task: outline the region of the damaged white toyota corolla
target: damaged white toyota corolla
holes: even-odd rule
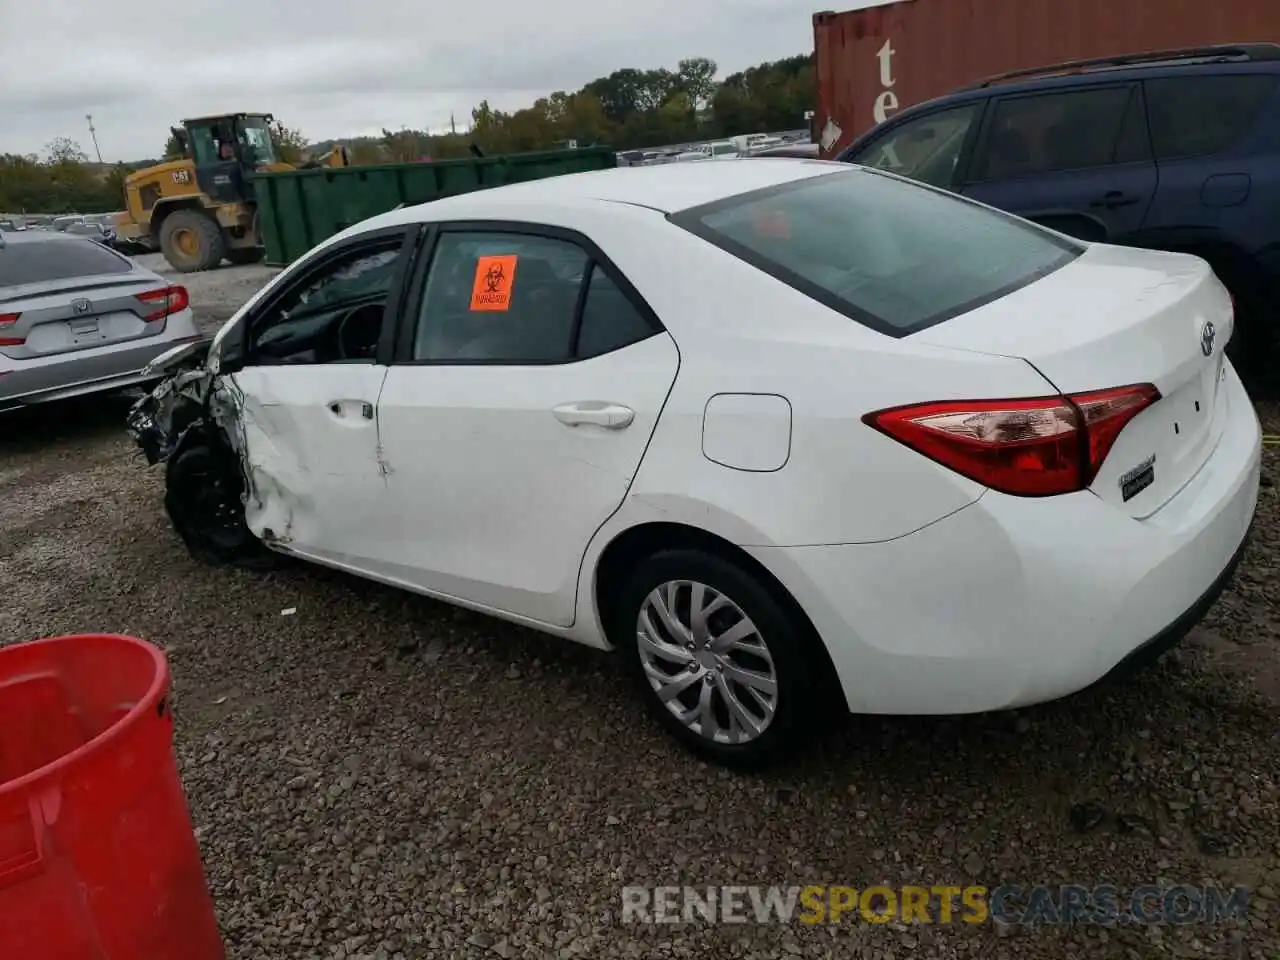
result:
[[[1224,349],[1234,326],[1229,294],[1199,258],[1079,243],[983,206],[879,172],[820,162],[763,159],[731,165],[680,164],[582,174],[483,191],[384,214],[333,237],[275,279],[220,330],[208,352],[167,357],[169,380],[132,410],[129,428],[152,462],[167,461],[167,508],[177,530],[198,557],[250,566],[283,552],[483,611],[596,647],[620,649],[657,716],[681,740],[722,763],[759,763],[812,732],[831,698],[849,711],[886,714],[979,712],[1058,698],[1165,648],[1206,611],[1236,564],[1257,504],[1260,425]]]

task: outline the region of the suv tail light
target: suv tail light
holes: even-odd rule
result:
[[[24,338],[20,338],[5,336],[6,330],[13,327],[17,322],[20,316],[20,313],[11,313],[7,314],[0,314],[0,347],[7,346],[22,346],[25,342]]]
[[[159,320],[189,307],[190,301],[187,289],[180,285],[176,285],[147,292],[137,295],[137,299],[141,301],[146,305],[156,307],[143,316],[144,321],[150,321]]]
[[[1158,389],[1149,383],[1071,395],[1030,399],[934,402],[888,409],[865,415],[864,422],[919,453],[991,489],[1018,496],[1051,496],[1087,489],[1123,428],[1138,414],[1161,398]]]

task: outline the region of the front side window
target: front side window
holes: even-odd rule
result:
[[[1131,86],[1113,86],[1059,93],[1024,96],[998,101],[983,148],[974,159],[972,181],[985,181],[1103,166],[1119,162],[1130,139],[1124,136],[1127,121],[1131,124],[1140,123],[1141,113],[1130,108],[1137,91]]]
[[[951,185],[967,133],[979,115],[980,102],[934,113],[905,122],[844,159],[850,162],[885,170],[935,186],[946,187]]]
[[[943,192],[859,168],[847,169],[745,194],[671,215],[671,221],[845,315],[892,336],[903,336],[966,312],[1030,283],[1076,258],[1083,248],[1031,224]]]
[[[1151,132],[1157,159],[1166,160],[1216,154],[1233,146],[1250,132],[1260,108],[1275,92],[1278,78],[1270,73],[1195,77],[1171,77],[1147,81],[1145,85]]]
[[[244,120],[241,125],[239,133],[241,152],[244,162],[250,165],[266,165],[276,162],[275,150],[269,127],[264,120]]]
[[[250,320],[248,358],[254,364],[313,364],[343,361],[373,361],[381,334],[386,306],[402,256],[402,238],[396,237],[361,246],[307,274],[262,312]]]
[[[210,165],[219,162],[219,148],[211,126],[196,126],[189,129],[189,143],[194,163],[200,166]]]

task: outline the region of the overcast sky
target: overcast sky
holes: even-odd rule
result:
[[[93,157],[85,114],[92,113],[104,161],[158,156],[170,125],[188,116],[244,110],[270,112],[314,141],[402,128],[448,125],[451,110],[462,127],[482,97],[498,109],[515,109],[557,89],[573,90],[620,67],[673,67],[682,56],[708,56],[726,73],[812,49],[811,11],[824,5],[786,0],[289,0],[183,0],[170,4],[122,4],[91,0],[0,0],[0,152],[39,153],[54,136],[71,136]]]

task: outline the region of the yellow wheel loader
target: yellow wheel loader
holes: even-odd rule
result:
[[[160,250],[175,270],[186,273],[213,269],[225,259],[236,265],[261,261],[264,252],[256,221],[252,176],[258,173],[294,170],[295,166],[280,161],[272,138],[270,114],[240,113],[186,120],[170,130],[182,147],[183,156],[130,174],[125,181],[125,211],[115,220],[116,237],[150,250]],[[302,167],[350,165],[346,148],[339,146]]]

